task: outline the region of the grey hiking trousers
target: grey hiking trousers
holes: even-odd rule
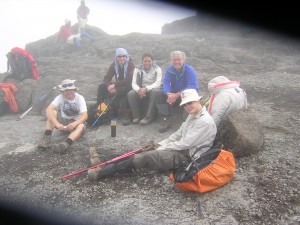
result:
[[[133,160],[133,164],[136,170],[137,169],[146,168],[154,170],[164,171],[171,170],[177,167],[183,163],[184,162],[190,161],[190,157],[188,151],[188,150],[153,150],[145,152],[144,152],[134,155]]]
[[[140,118],[138,119],[143,119],[141,118],[142,114],[142,109],[143,103],[148,105],[145,106],[146,110],[146,117],[149,117],[152,121],[154,118],[156,108],[156,104],[155,103],[157,94],[159,90],[160,89],[152,89],[147,93],[147,97],[142,99],[141,100],[138,94],[135,90],[130,90],[132,91],[128,92],[127,96],[130,107],[132,111],[132,115],[133,119]]]

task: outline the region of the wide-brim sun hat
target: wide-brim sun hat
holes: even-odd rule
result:
[[[73,90],[71,89],[76,90],[80,90],[75,86],[74,82],[77,80],[66,79],[64,80],[63,80],[61,84],[57,86],[60,88],[60,91],[69,90],[67,89]]]
[[[191,102],[198,101],[203,98],[202,97],[201,95],[200,97],[195,89],[187,89],[185,90],[181,93],[181,101],[180,106],[184,105],[185,104]]]

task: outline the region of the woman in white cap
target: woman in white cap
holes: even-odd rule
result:
[[[43,138],[41,142],[38,146],[39,149],[44,150],[49,148],[51,143],[51,138],[52,132],[55,128],[61,131],[68,132],[69,136],[62,142],[55,146],[54,150],[58,153],[64,153],[72,144],[76,140],[83,135],[86,128],[86,124],[85,123],[88,118],[86,102],[83,96],[77,93],[78,88],[74,84],[75,80],[65,79],[58,87],[60,88],[61,94],[57,96],[47,108],[46,111],[47,120],[45,133]]]
[[[217,127],[220,129],[222,121],[226,115],[228,115],[242,108],[247,108],[247,96],[244,90],[240,86],[240,82],[231,80],[224,76],[217,76],[208,82],[208,90],[211,94],[210,102],[208,107],[208,111],[211,115],[214,120]]]
[[[166,171],[176,168],[184,162],[189,161],[193,158],[198,156],[207,150],[211,147],[215,138],[217,130],[214,121],[207,111],[205,107],[201,105],[200,100],[201,98],[195,89],[187,89],[181,93],[181,101],[180,106],[189,114],[186,120],[177,131],[167,138],[155,145],[152,150],[136,154],[132,158],[128,158],[119,162],[102,167],[98,167],[94,169],[90,169],[88,172],[88,178],[91,180],[97,180],[116,173],[128,172],[137,169],[145,168],[153,170]]]
[[[122,112],[121,118],[122,116],[122,121],[123,125],[128,125],[131,123],[130,108],[127,98],[127,93],[132,89],[131,82],[132,84],[133,73],[135,66],[134,61],[128,53],[126,49],[122,48],[117,48],[116,50],[114,62],[111,64],[103,80],[102,84],[99,85],[97,95],[97,104],[101,104],[105,100],[114,98],[112,104],[112,117],[118,117],[119,108]]]

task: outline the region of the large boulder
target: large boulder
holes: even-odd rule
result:
[[[247,156],[251,154],[256,153],[262,149],[265,140],[263,130],[261,125],[257,118],[253,109],[249,108],[247,109],[241,109],[234,113],[225,117],[219,135],[219,137],[224,145],[225,146],[230,148],[236,158]]]

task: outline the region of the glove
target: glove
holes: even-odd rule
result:
[[[154,144],[152,140],[148,145],[144,146],[142,151],[145,152],[143,151],[148,151],[157,149],[159,146],[158,144]]]

